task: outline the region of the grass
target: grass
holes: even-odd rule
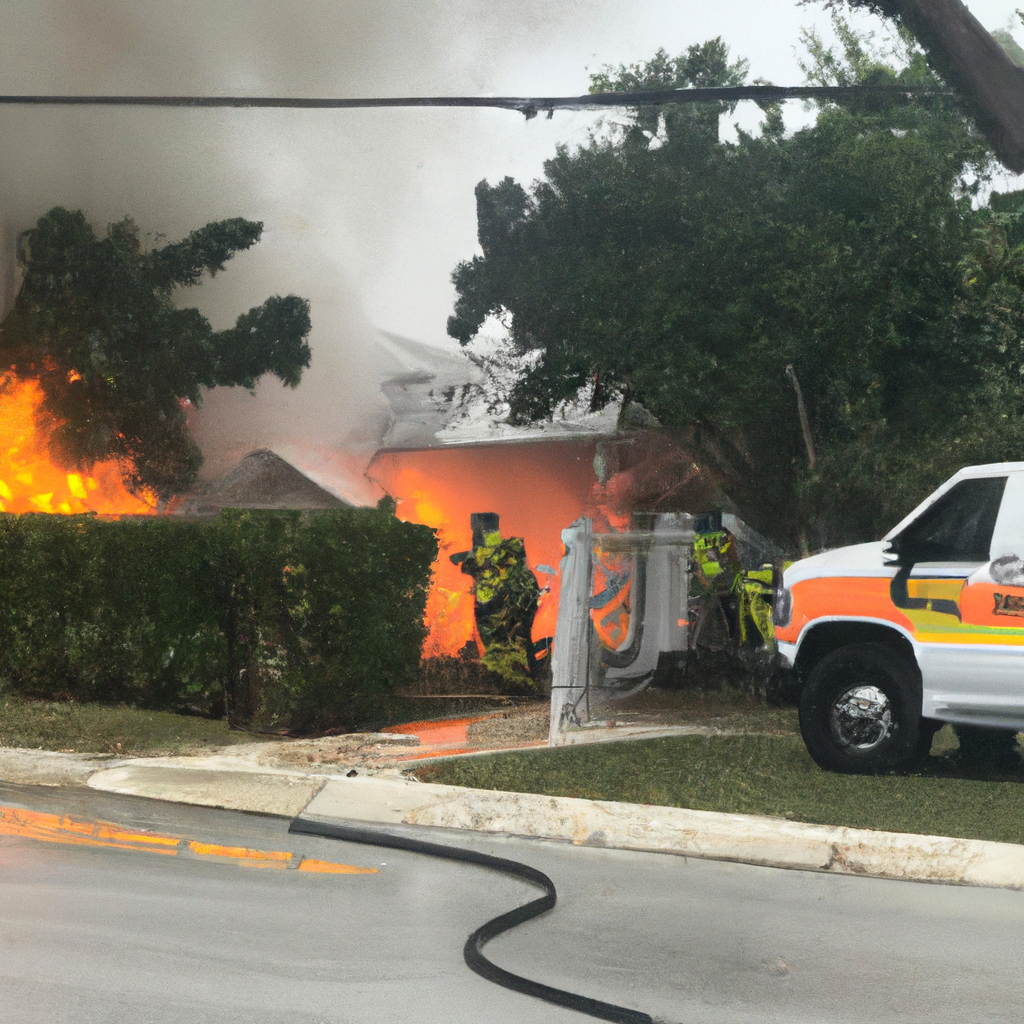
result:
[[[416,775],[424,781],[480,788],[774,816],[798,821],[881,830],[1024,843],[1024,767],[1001,774],[968,770],[957,762],[955,739],[948,727],[941,731],[922,772],[904,776],[845,776],[822,771],[811,761],[798,735],[691,736],[530,751],[453,760],[419,770]]]
[[[796,706],[773,706],[753,695],[733,690],[708,691],[695,689],[674,691],[649,688],[629,698],[608,702],[594,709],[594,717],[627,723],[632,717],[644,724],[685,724],[706,726],[726,731],[797,735],[800,731]]]
[[[280,740],[283,736],[259,734],[228,728],[226,722],[198,716],[89,703],[59,702],[29,699],[13,695],[0,696],[0,747],[18,747],[66,752],[142,755],[194,753],[216,747],[265,740]],[[360,724],[360,730],[375,731],[387,725],[417,720],[483,714],[524,703],[524,699],[486,700],[472,696],[454,699],[402,697],[397,695],[382,698],[375,716]]]
[[[261,737],[238,730],[229,730],[225,722],[169,712],[140,710],[122,706],[29,700],[14,696],[0,697],[0,747],[23,747],[56,751],[124,754],[187,753],[207,748],[257,740]]]

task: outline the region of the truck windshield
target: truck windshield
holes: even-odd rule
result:
[[[891,541],[890,551],[898,556],[900,563],[933,562],[955,562],[982,563],[988,561],[991,541],[1007,477],[966,478],[943,495]]]

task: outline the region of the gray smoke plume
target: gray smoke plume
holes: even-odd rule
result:
[[[238,216],[265,222],[262,243],[230,263],[225,274],[181,296],[223,327],[271,294],[295,293],[312,299],[312,366],[296,392],[263,382],[256,393],[213,393],[191,420],[212,476],[255,447],[271,447],[347,497],[358,498],[363,463],[386,427],[387,410],[376,384],[375,327],[429,342],[445,342],[444,323],[452,305],[451,268],[476,250],[473,187],[480,178],[532,180],[557,143],[583,143],[595,117],[587,113],[526,120],[514,112],[442,109],[337,111],[0,107],[0,306],[9,304],[17,287],[13,239],[53,205],[82,209],[97,228],[131,214],[145,231],[174,240],[210,220]],[[798,27],[819,13],[756,0],[734,0],[725,13],[699,0],[400,0],[5,0],[0,7],[0,93],[337,96],[478,95],[573,95],[586,90],[588,67],[647,59],[661,45],[673,52],[721,33],[740,55],[757,56],[769,35],[790,68]],[[752,72],[783,82],[797,75],[755,58]]]
[[[98,229],[129,214],[157,241],[175,239],[210,220],[240,215],[265,222],[264,240],[232,261],[224,274],[182,294],[221,327],[271,294],[298,293],[312,300],[312,364],[298,390],[262,381],[254,397],[237,389],[212,392],[191,422],[206,459],[205,475],[216,475],[254,447],[271,447],[322,479],[340,475],[336,488],[353,497],[352,468],[370,457],[386,425],[387,411],[375,373],[375,331],[359,293],[372,289],[402,244],[402,219],[420,199],[424,167],[436,156],[442,176],[450,153],[471,142],[474,125],[459,112],[226,110],[0,107],[0,245],[0,302],[8,307],[17,286],[13,255],[15,237],[54,204],[82,209]],[[486,87],[498,39],[517,43],[552,20],[544,4],[384,3],[374,0],[290,3],[274,0],[169,3],[128,0],[7,0],[0,11],[0,93],[350,95],[474,92]],[[472,235],[438,246],[452,251],[448,269],[472,247]],[[466,181],[464,224],[472,230],[472,181]],[[443,315],[419,333],[443,337]]]

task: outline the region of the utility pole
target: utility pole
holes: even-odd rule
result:
[[[938,72],[967,101],[966,105],[1001,162],[1016,174],[1024,171],[1024,70],[1013,63],[999,44],[960,0],[846,0],[850,6],[864,7],[902,22],[921,44]],[[830,0],[829,6],[837,6],[840,0]]]

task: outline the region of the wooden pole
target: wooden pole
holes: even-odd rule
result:
[[[814,470],[816,466],[816,456],[808,418],[800,385],[792,365],[786,365],[785,373],[792,383],[797,399],[798,412],[809,462],[810,469]]]
[[[1016,65],[992,36],[959,0],[889,0],[878,5],[887,13],[896,13],[922,45],[938,71],[968,102],[969,108],[1000,161],[1011,170],[1018,173],[1024,171],[1024,70]]]

